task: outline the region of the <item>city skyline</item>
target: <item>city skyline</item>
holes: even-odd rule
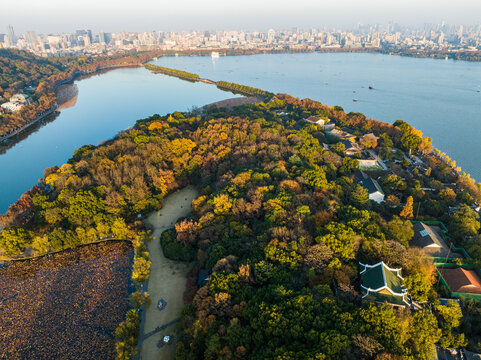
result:
[[[29,50],[40,56],[75,56],[87,54],[113,54],[118,51],[185,50],[213,50],[217,49],[246,50],[303,51],[351,49],[352,50],[376,50],[439,51],[464,51],[475,52],[481,50],[481,25],[470,26],[443,24],[427,24],[419,28],[414,28],[393,24],[359,25],[350,30],[329,30],[312,28],[308,30],[296,28],[288,30],[272,29],[252,32],[231,30],[178,32],[172,31],[129,32],[123,31],[115,33],[93,31],[89,29],[78,29],[71,33],[51,34],[41,34],[31,31],[21,34],[16,33],[12,25],[9,25],[7,34],[0,34],[0,47],[12,47],[22,50]]]
[[[198,2],[187,0],[178,2],[160,3],[150,0],[142,0],[134,2],[127,0],[116,1],[115,6],[90,0],[75,4],[63,2],[59,0],[46,0],[41,2],[26,0],[21,8],[12,2],[2,5],[0,16],[0,24],[11,24],[20,32],[35,31],[41,33],[51,33],[70,32],[80,28],[87,28],[97,32],[142,31],[162,30],[167,31],[222,29],[252,31],[257,30],[262,31],[270,28],[313,27],[351,27],[357,24],[395,22],[410,26],[418,26],[427,22],[472,25],[480,22],[478,15],[481,11],[481,2],[474,0],[459,0],[454,7],[449,1],[419,0],[407,0],[401,3],[372,0],[361,2],[350,0],[339,0],[335,2],[319,3],[308,0],[301,0],[293,4],[284,0],[257,2],[247,0],[239,4],[217,0]]]

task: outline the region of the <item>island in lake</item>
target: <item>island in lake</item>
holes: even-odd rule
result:
[[[272,93],[244,85],[217,81],[216,85],[233,92],[257,97],[259,101],[235,106],[213,106],[145,118],[116,137],[97,146],[86,145],[76,150],[66,165],[46,169],[43,178],[1,217],[0,249],[7,264],[0,276],[13,289],[0,300],[15,309],[30,308],[35,290],[32,282],[24,291],[10,269],[17,274],[58,278],[61,284],[87,285],[104,271],[120,288],[114,309],[121,309],[109,321],[97,357],[127,359],[137,356],[188,359],[202,358],[261,359],[283,358],[302,359],[396,359],[400,358],[427,359],[436,351],[453,348],[480,353],[481,329],[475,325],[481,320],[480,237],[479,208],[481,189],[471,178],[457,169],[447,155],[433,149],[431,139],[403,120],[390,124],[308,99]],[[87,279],[84,274],[97,265],[67,269],[67,279],[55,273],[57,257],[111,245],[123,241],[127,250],[122,259],[112,259],[102,252],[99,271]],[[65,339],[61,349],[71,354],[81,350],[76,340],[102,329],[98,327],[105,310],[102,306],[91,318],[70,323],[77,339]],[[1,328],[20,342],[18,346],[1,345],[13,358],[43,350],[26,346],[32,343],[17,322],[7,321]],[[45,324],[50,324],[54,304],[60,304],[65,317],[79,309],[89,310],[80,289],[67,305],[61,291],[55,293],[55,303],[48,303]],[[92,304],[111,299],[100,280]],[[195,74],[156,68],[152,70],[193,81]],[[58,327],[51,327],[52,336],[38,340],[46,350],[54,346]],[[43,259],[54,262],[46,264],[52,276],[33,266]],[[23,300],[15,303],[15,293],[22,293]],[[165,287],[173,278],[172,293]],[[47,295],[51,282],[44,280]],[[124,266],[133,254],[132,266]]]

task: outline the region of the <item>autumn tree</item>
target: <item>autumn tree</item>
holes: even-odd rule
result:
[[[228,214],[228,213],[232,207],[232,204],[228,195],[226,194],[219,194],[221,195],[216,196],[213,201],[214,209],[214,213],[218,215],[224,215]]]
[[[448,188],[443,188],[445,189],[441,189],[439,193],[440,198],[447,203],[447,204],[452,205],[455,203],[456,199],[456,194],[452,189]]]
[[[386,198],[386,204],[391,207],[398,207],[400,204],[400,200],[397,196],[393,195],[388,195]]]
[[[428,301],[428,297],[431,290],[432,285],[429,280],[425,275],[418,273],[413,274],[405,277],[404,282],[405,285],[408,290],[409,294],[413,297],[413,299],[417,301],[424,302]]]
[[[4,250],[6,255],[16,255],[20,253],[23,249],[31,243],[32,239],[32,234],[31,232],[20,227],[10,227],[5,229],[0,232],[0,249]]]
[[[363,136],[362,138],[361,136],[360,143],[361,145],[364,149],[375,148],[377,147],[377,141],[376,137],[372,136]]]
[[[137,345],[138,339],[138,334],[140,327],[140,317],[133,308],[127,312],[125,321],[123,321],[115,331],[115,335],[117,356],[116,358],[120,360],[126,360],[130,359],[132,355],[135,355],[138,351]]]
[[[196,238],[196,232],[199,225],[191,219],[189,220],[185,219],[180,222],[175,224],[175,228],[177,235],[177,241],[183,245],[183,246],[192,244]]]
[[[411,219],[414,217],[413,212],[413,197],[411,196],[409,196],[406,201],[406,203],[402,210],[400,214],[400,217],[404,219]]]

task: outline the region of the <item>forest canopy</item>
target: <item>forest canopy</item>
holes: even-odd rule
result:
[[[0,246],[9,256],[21,253],[28,248],[39,254],[85,244],[111,235],[119,239],[134,239],[145,230],[137,216],[161,208],[163,200],[169,193],[190,184],[197,186],[201,195],[193,202],[191,217],[178,221],[174,228],[163,235],[161,241],[167,256],[178,260],[195,261],[194,279],[200,269],[207,270],[211,277],[197,288],[191,280],[182,323],[183,332],[177,346],[177,359],[431,359],[434,343],[447,347],[466,346],[465,332],[470,335],[470,347],[477,350],[480,331],[469,319],[461,319],[458,303],[441,305],[437,299],[444,294],[436,282],[434,263],[408,245],[413,233],[411,218],[445,220],[459,245],[480,247],[478,218],[467,204],[461,205],[453,217],[445,217],[446,201],[470,202],[467,196],[453,197],[446,191],[430,194],[422,190],[423,183],[443,189],[441,180],[451,179],[452,174],[445,171],[445,163],[429,157],[432,171],[405,176],[406,170],[400,164],[396,169],[398,175],[378,172],[376,177],[392,198],[389,203],[375,204],[357,182],[358,160],[324,146],[329,140],[322,128],[302,121],[309,116],[325,116],[361,135],[370,132],[380,135],[378,150],[397,148],[407,152],[430,153],[421,132],[403,123],[387,124],[368,119],[361,114],[347,114],[338,108],[331,108],[308,99],[300,100],[287,95],[277,95],[273,100],[253,105],[244,105],[229,111],[215,108],[194,112],[152,116],[137,122],[135,126],[99,147],[88,145],[77,150],[67,164],[46,170],[42,184],[23,196],[21,205],[2,218],[6,228],[0,234]],[[402,269],[405,285],[415,301],[432,303],[433,312],[424,307],[418,311],[362,301],[359,280],[359,262],[374,264],[380,261]],[[462,189],[474,199],[480,195],[476,186],[467,182]],[[143,279],[142,269],[149,260],[138,253],[139,282]],[[476,304],[462,304],[473,319],[478,319]],[[123,331],[129,333],[137,328],[137,318],[130,329],[123,325]]]

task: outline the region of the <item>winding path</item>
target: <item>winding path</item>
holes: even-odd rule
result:
[[[162,209],[149,215],[146,221],[154,227],[153,240],[148,245],[151,258],[151,274],[145,290],[149,292],[152,303],[147,309],[141,321],[140,339],[139,343],[140,349],[140,360],[166,360],[173,359],[175,354],[175,345],[165,346],[158,348],[157,344],[164,335],[170,335],[176,330],[170,327],[178,322],[184,305],[183,296],[186,287],[187,275],[190,268],[188,264],[167,259],[163,254],[159,239],[162,232],[173,227],[177,219],[186,216],[190,213],[192,201],[199,195],[193,186],[189,186],[172,194],[165,199]],[[156,305],[161,298],[168,303],[165,309],[159,311]]]

